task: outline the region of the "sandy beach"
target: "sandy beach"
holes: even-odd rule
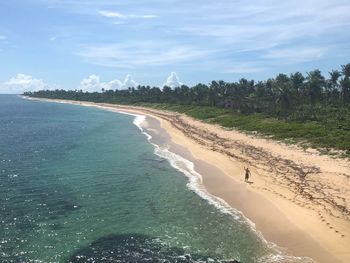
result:
[[[302,149],[296,146],[285,144],[255,135],[249,135],[239,131],[226,129],[215,125],[204,123],[181,114],[139,107],[56,100],[58,102],[108,108],[121,111],[146,115],[146,120],[142,125],[152,136],[155,143],[161,141],[169,145],[171,151],[180,155],[194,163],[196,171],[202,175],[203,185],[209,193],[224,200],[231,206],[240,211],[252,222],[267,241],[272,242],[285,249],[288,254],[300,257],[310,257],[319,263],[340,262],[350,262],[350,164],[349,160],[333,158],[329,156],[319,154],[315,149]],[[244,182],[244,169],[247,165],[250,169],[252,174],[249,184]]]

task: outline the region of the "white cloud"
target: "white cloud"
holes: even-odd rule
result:
[[[156,18],[159,16],[155,15],[142,15],[142,18]]]
[[[267,44],[271,41],[276,42],[283,43],[303,37],[312,37],[329,32],[330,33],[341,26],[349,26],[348,14],[350,10],[350,5],[348,1],[340,1],[312,0],[304,1],[302,5],[297,1],[289,0],[283,1],[271,0],[269,1],[253,1],[249,3],[245,1],[236,1],[229,3],[217,3],[201,9],[191,13],[198,13],[192,15],[199,15],[199,12],[207,12],[206,21],[200,24],[194,23],[191,25],[186,25],[183,30],[202,36],[216,37],[216,40],[232,43],[242,43],[247,40],[250,44],[261,43]],[[211,8],[212,12],[208,12]],[[205,22],[206,26],[202,26]]]
[[[109,18],[116,18],[125,19],[140,18],[149,19],[156,18],[159,16],[149,14],[145,15],[126,14],[124,14],[117,12],[109,11],[105,10],[101,10],[97,12],[102,16]]]
[[[6,36],[2,35],[0,35],[0,40],[6,40],[8,38]]]
[[[122,88],[137,87],[138,85],[138,83],[133,80],[131,76],[132,75],[127,75],[123,83]]]
[[[36,79],[29,75],[21,74],[17,74],[17,76],[12,78],[9,80],[0,85],[0,93],[5,94],[21,94],[27,91],[36,91],[40,90],[54,88],[52,87],[51,87],[47,84],[41,79]]]
[[[87,63],[109,67],[130,68],[140,66],[155,66],[170,65],[176,63],[197,59],[205,56],[212,52],[204,51],[189,45],[183,45],[161,41],[153,42],[155,41],[139,41],[123,44],[104,44],[97,46],[89,46],[81,47],[81,50],[75,53],[75,54],[84,58]]]
[[[53,36],[49,38],[49,41],[54,41],[58,38],[55,36]]]
[[[105,17],[110,18],[125,18],[126,16],[120,13],[116,12],[106,11],[103,10],[99,11],[99,14]]]
[[[174,72],[173,71],[167,79],[166,83],[163,84],[163,88],[165,86],[167,86],[171,88],[179,87],[183,84],[179,81],[179,79],[176,73]]]
[[[79,89],[80,89],[85,92],[99,92],[103,89],[108,89],[108,84],[106,83],[100,82],[100,80],[99,76],[92,74],[94,75],[91,75],[87,78],[83,79],[80,84]]]
[[[310,50],[307,46],[316,43],[320,49],[335,49],[338,44],[337,40],[343,33],[349,31],[349,18],[350,5],[349,1],[308,0],[300,4],[300,2],[291,0],[281,1],[276,0],[247,2],[239,1],[220,1],[207,6],[203,5],[197,10],[193,11],[189,11],[195,18],[201,12],[206,14],[205,21],[201,20],[201,23],[189,23],[187,24],[179,23],[178,30],[191,37],[195,36],[205,40],[210,40],[211,44],[219,49],[223,52],[230,52],[232,56],[244,63],[245,58],[241,59],[243,51],[245,56],[250,52],[254,57],[258,51],[259,55],[267,60],[275,61],[275,57],[283,57],[286,63],[296,64],[299,62],[317,60],[324,53],[316,50]],[[278,49],[294,47],[297,51],[299,47],[307,49],[304,54],[309,58],[302,60],[302,55],[296,54],[297,58],[287,55]],[[276,49],[275,53],[271,54],[270,50]],[[340,43],[344,43],[344,38],[341,37]]]
[[[122,89],[123,87],[123,85],[120,80],[113,80],[109,82],[108,82],[107,86],[107,90],[110,89],[114,90],[118,89]]]
[[[274,59],[282,60],[287,63],[302,62],[318,59],[322,57],[326,51],[325,48],[311,47],[296,47],[294,48],[280,49],[270,50],[267,54],[263,56],[263,58]]]
[[[102,89],[107,90],[125,89],[130,87],[134,87],[138,86],[138,82],[137,84],[132,78],[131,75],[127,75],[124,81],[122,82],[119,80],[113,80],[109,82],[104,82],[100,81],[100,77],[94,74],[89,76],[89,77],[82,80],[78,88],[78,89],[83,91],[86,92],[101,92]]]

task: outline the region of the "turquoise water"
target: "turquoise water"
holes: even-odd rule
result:
[[[91,108],[72,105],[24,100],[16,96],[0,95],[0,225],[0,262],[206,262],[230,260],[234,259],[243,262],[268,262],[267,258],[272,252],[267,246],[245,222],[223,213],[186,187],[188,179],[175,169],[166,161],[162,161],[154,153],[154,147],[133,123],[134,117]]]

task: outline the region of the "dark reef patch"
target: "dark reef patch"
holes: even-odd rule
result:
[[[113,234],[101,238],[93,242],[89,245],[77,251],[66,261],[67,263],[104,262],[126,262],[131,263],[156,262],[154,263],[163,262],[185,263],[204,262],[224,262],[239,263],[237,260],[221,260],[210,257],[206,255],[190,255],[180,248],[169,247],[163,244],[157,239],[145,235],[135,234],[123,234],[119,235]]]

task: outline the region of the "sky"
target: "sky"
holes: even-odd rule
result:
[[[326,75],[330,71],[350,62],[350,0],[268,0],[264,1],[256,0],[246,1],[234,0],[47,0],[0,0],[0,93],[20,93],[24,91],[47,88],[80,89],[91,91],[111,88],[115,89],[138,84],[160,86],[168,83],[176,86],[180,82],[189,85],[208,83],[214,80],[236,81],[243,77],[256,80],[263,80],[274,77],[279,73],[289,74],[298,71],[304,73],[318,68]]]

